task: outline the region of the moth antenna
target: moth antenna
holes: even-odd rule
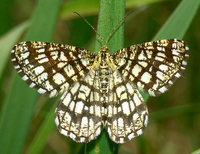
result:
[[[111,37],[117,28],[125,21],[125,18],[130,14],[130,12],[126,14],[128,14],[121,19],[120,20],[117,24],[113,29],[108,36],[106,41],[106,46],[108,46],[108,41],[110,40]],[[132,12],[132,11],[131,11]]]
[[[95,32],[99,37],[101,41],[100,43],[103,45],[103,41],[104,42],[102,37],[92,25],[83,17],[77,12],[75,11],[76,12],[72,12],[76,14],[86,22]]]

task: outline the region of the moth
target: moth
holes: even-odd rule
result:
[[[172,84],[180,77],[186,66],[189,55],[189,49],[184,41],[176,39],[169,39],[150,42],[131,46],[120,50],[110,55],[108,46],[102,46],[98,54],[73,46],[60,44],[41,42],[22,42],[16,45],[11,52],[11,57],[14,67],[22,78],[31,88],[35,88],[39,93],[54,97],[61,93],[63,93],[55,112],[55,122],[60,133],[71,138],[77,142],[89,142],[97,138],[105,126],[111,140],[117,143],[124,143],[143,133],[144,128],[148,125],[148,112],[147,107],[138,89],[146,92],[152,96],[156,96],[167,91]]]

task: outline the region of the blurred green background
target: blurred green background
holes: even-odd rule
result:
[[[0,3],[0,107],[0,153],[50,153],[54,154],[83,153],[83,145],[75,143],[70,139],[59,134],[55,127],[54,120],[54,111],[59,98],[48,99],[47,97],[38,95],[36,91],[28,87],[16,73],[10,61],[10,51],[17,42],[24,40],[48,41],[73,45],[94,51],[95,49],[96,34],[83,20],[73,13],[75,10],[83,16],[95,27],[97,27],[99,4],[98,0],[35,0],[1,0]],[[177,0],[126,0],[126,12],[133,11],[125,20],[124,47],[139,43],[150,41],[155,37],[158,31],[165,26],[168,19],[181,3],[181,7],[182,11],[173,14],[174,19],[183,19],[175,26],[169,27],[173,24],[173,20],[166,26],[175,32],[174,37],[183,38],[187,43],[190,49],[190,56],[187,68],[182,77],[171,87],[169,91],[158,97],[150,97],[147,103],[150,115],[149,117],[150,121],[148,127],[142,135],[119,147],[119,154],[145,153],[160,154],[179,154],[198,153],[200,146],[200,44],[200,11],[198,8],[200,0],[187,0],[183,1]],[[167,37],[168,31],[164,29],[159,36],[163,39],[171,39]]]

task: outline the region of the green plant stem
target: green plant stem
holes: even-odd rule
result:
[[[111,0],[109,1],[105,0],[101,0],[100,5],[100,10],[99,15],[97,32],[103,37],[104,41],[104,42],[101,42],[96,41],[96,45],[95,52],[98,52],[102,46],[102,44],[105,45],[105,40],[106,40],[108,36],[112,31],[113,29],[119,22],[124,16],[125,10],[125,1],[123,0]],[[86,144],[85,151],[86,153],[91,154],[109,154],[118,153],[118,144],[115,143],[110,140],[107,133],[105,129],[104,129],[98,139]],[[111,37],[108,46],[110,48],[110,52],[113,53],[119,49],[123,47],[124,39],[124,28],[122,23],[115,31]],[[97,36],[97,40],[100,40],[98,34]]]
[[[108,36],[112,31],[113,29],[119,22],[124,16],[125,12],[125,1],[123,0],[112,0],[108,1],[106,0],[102,0],[100,4],[100,8],[99,15],[97,31],[103,38],[104,40],[103,45],[105,45],[105,42]],[[124,40],[124,28],[123,24],[120,24],[113,34],[110,39],[108,46],[110,48],[110,52],[113,53],[122,48],[123,48]],[[99,41],[96,41],[95,52],[98,52],[102,46]],[[97,40],[99,40],[99,36],[97,34]]]

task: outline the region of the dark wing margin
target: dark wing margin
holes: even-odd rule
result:
[[[189,49],[185,42],[181,40],[173,39],[167,40],[162,40],[144,43],[143,44],[133,45],[127,48],[122,49],[117,52],[113,54],[113,58],[118,70],[123,76],[125,78],[131,81],[141,90],[148,92],[151,96],[155,96],[163,93],[168,90],[171,85],[175,82],[177,78],[181,77],[183,71],[185,70],[189,56]]]
[[[50,43],[42,42],[22,42],[14,46],[11,52],[11,60],[14,65],[14,67],[25,82],[32,88],[37,89],[39,93],[48,95],[51,97],[55,96],[59,93],[64,91],[62,90],[67,90],[71,84],[75,82],[80,78],[84,77],[88,73],[93,62],[95,56],[92,52],[72,46],[61,44]]]

